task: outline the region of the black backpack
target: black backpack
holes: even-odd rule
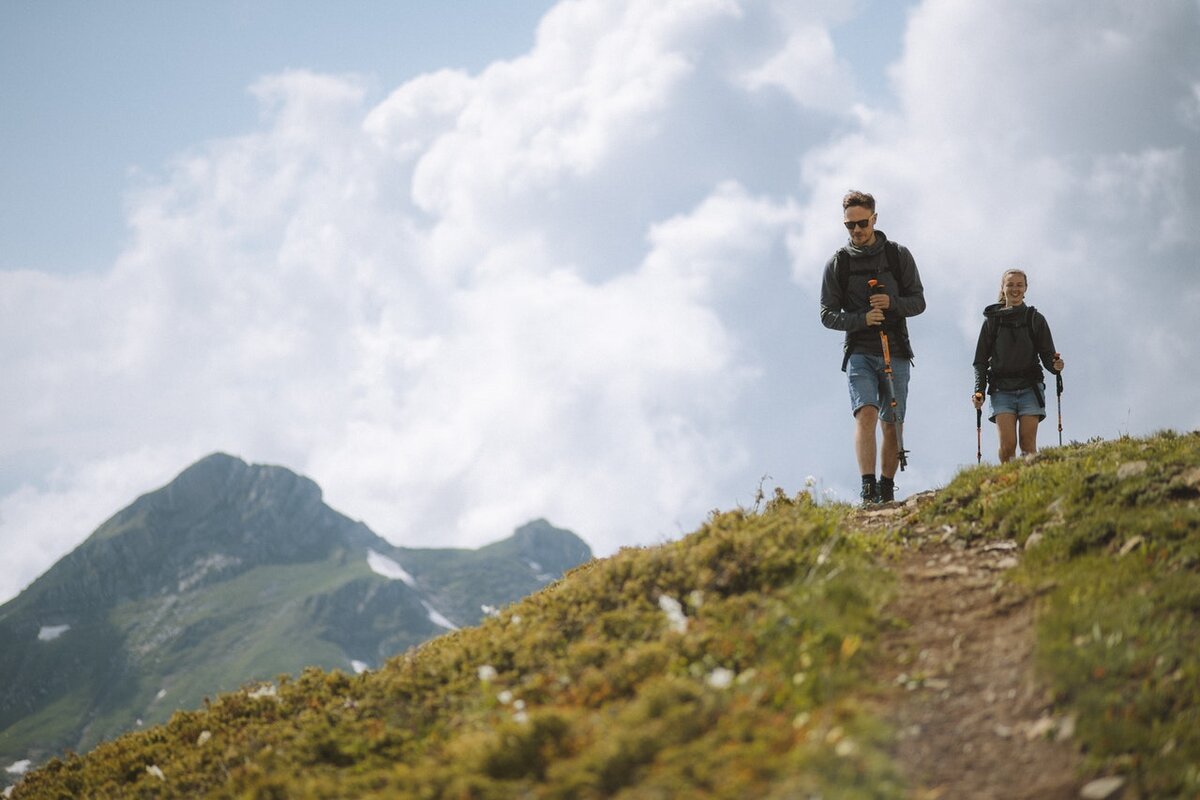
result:
[[[850,275],[858,271],[851,264],[849,255],[843,247],[836,252],[834,271],[843,297],[847,294]],[[900,284],[900,246],[890,239],[884,242],[884,250],[887,270],[897,289]],[[890,326],[891,333],[899,338],[907,352],[912,353],[911,343],[906,321],[902,316],[894,325]],[[843,344],[844,353],[841,370],[845,371],[849,356],[849,333]],[[875,274],[870,270],[862,270],[861,272]]]
[[[836,252],[835,273],[843,298],[848,290],[849,277],[854,270],[850,263],[850,256],[842,247]],[[899,286],[900,260],[899,245],[889,239],[884,244],[884,249],[888,271]]]
[[[1010,391],[1034,386],[1042,380],[1043,373],[1039,364],[1035,333],[1033,329],[1035,308],[1027,305],[1023,313],[1006,315],[995,319],[989,350],[991,356],[989,368],[989,383],[1001,390]]]

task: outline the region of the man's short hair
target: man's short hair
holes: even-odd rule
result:
[[[861,206],[872,212],[875,212],[875,198],[870,194],[855,190],[850,190],[844,197],[842,203],[844,210],[854,206]]]

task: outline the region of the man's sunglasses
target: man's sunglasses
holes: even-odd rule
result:
[[[867,218],[855,221],[845,221],[844,224],[847,230],[851,231],[856,227],[864,229],[870,224],[872,217]]]

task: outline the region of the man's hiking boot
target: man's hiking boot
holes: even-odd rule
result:
[[[881,476],[877,486],[878,498],[877,502],[882,503],[889,503],[894,501],[894,495],[895,485],[893,479]]]
[[[863,507],[868,507],[880,503],[879,487],[873,477],[869,479],[864,478],[862,484],[862,489],[860,495]]]

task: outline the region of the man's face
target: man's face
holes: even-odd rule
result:
[[[851,241],[856,246],[860,247],[872,245],[875,239],[875,228],[876,214],[863,206],[852,206],[845,209],[844,216],[844,223],[848,228]]]

